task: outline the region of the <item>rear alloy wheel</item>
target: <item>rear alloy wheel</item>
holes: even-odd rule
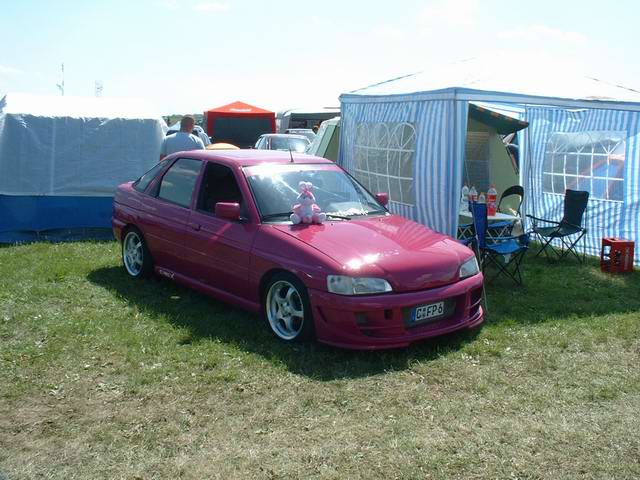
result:
[[[151,269],[151,257],[141,234],[137,229],[129,229],[125,235],[122,245],[122,256],[124,265],[127,272],[131,277],[139,278],[148,273]]]
[[[288,342],[305,340],[311,338],[313,334],[313,321],[306,290],[303,284],[290,274],[277,274],[271,280],[265,290],[263,305],[265,316],[273,333],[280,339]]]

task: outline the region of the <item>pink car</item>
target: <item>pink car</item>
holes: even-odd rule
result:
[[[372,195],[342,169],[327,159],[281,152],[243,150],[237,151],[190,151],[169,156],[136,181],[119,185],[114,199],[112,224],[116,238],[122,242],[123,263],[128,274],[135,278],[154,272],[221,300],[261,314],[275,335],[286,342],[314,338],[330,345],[358,349],[398,348],[422,339],[476,326],[483,322],[481,295],[483,279],[472,251],[452,239],[386,210],[387,194]],[[316,202],[326,215],[325,224],[293,225],[289,219],[301,181],[312,182]]]

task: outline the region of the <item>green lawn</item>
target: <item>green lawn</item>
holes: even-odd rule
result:
[[[42,244],[0,248],[0,478],[116,479],[203,478],[462,478],[577,478],[640,478],[640,274],[613,277],[599,272],[595,263],[580,267],[569,261],[557,265],[527,257],[524,267],[526,288],[515,288],[503,279],[488,288],[490,313],[483,329],[421,343],[404,350],[379,353],[348,352],[313,344],[289,347],[276,341],[257,317],[160,279],[130,280],[121,267],[116,243],[79,243],[54,245]]]

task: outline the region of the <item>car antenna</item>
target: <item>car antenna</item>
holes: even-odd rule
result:
[[[291,151],[290,145],[288,149],[288,150],[290,154],[290,163],[294,163],[294,159],[292,153],[292,149]]]

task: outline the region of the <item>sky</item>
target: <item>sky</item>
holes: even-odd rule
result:
[[[640,3],[636,0],[609,2],[586,0],[540,0],[528,2],[493,0],[418,0],[386,2],[350,0],[313,2],[285,1],[224,0],[216,1],[154,0],[120,1],[24,0],[3,3],[0,19],[0,97],[9,92],[60,95],[61,66],[64,62],[65,95],[95,96],[97,82],[102,83],[102,97],[141,97],[155,106],[160,114],[197,113],[238,100],[276,111],[292,108],[339,106],[338,95],[379,81],[461,60],[478,57],[498,59],[508,76],[510,59],[544,58],[552,64],[563,64],[609,82],[640,90],[640,65],[636,48],[640,40]]]

